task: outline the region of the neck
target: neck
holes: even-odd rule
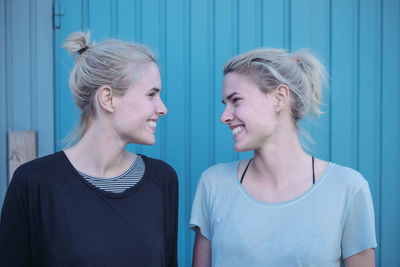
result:
[[[309,170],[310,156],[303,150],[299,141],[295,127],[291,127],[290,129],[283,129],[272,136],[273,140],[269,140],[262,146],[254,151],[254,155],[253,170],[256,177],[274,185],[277,187],[286,185],[298,176],[298,174]]]
[[[135,155],[129,152],[125,149],[125,145],[117,135],[108,127],[99,121],[94,120],[77,144],[65,150],[67,156],[76,169],[85,173],[98,177],[113,177],[118,175],[122,172],[127,169],[134,159]]]

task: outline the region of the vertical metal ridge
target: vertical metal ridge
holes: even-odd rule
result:
[[[378,50],[379,55],[378,59],[379,73],[379,123],[379,152],[378,150],[379,164],[378,168],[379,170],[379,177],[378,175],[379,183],[379,216],[378,221],[379,219],[378,239],[379,243],[382,239],[382,176],[383,172],[382,167],[382,138],[383,134],[382,131],[383,125],[382,121],[383,111],[382,106],[383,108],[383,97],[382,93],[383,89],[383,34],[383,0],[378,1],[380,5],[379,30],[379,52]],[[381,249],[379,249],[378,260],[378,266],[382,265]]]
[[[235,5],[232,5],[232,8],[233,18],[236,18],[236,21],[233,21],[232,25],[237,25],[235,26],[233,31],[234,37],[236,40],[236,51],[232,54],[236,55],[239,54],[240,50],[240,41],[239,43],[240,37],[240,26],[239,28],[240,22],[240,13],[239,9],[240,6],[239,1],[241,0],[236,0],[235,3]]]
[[[59,87],[58,82],[59,78],[56,76],[60,74],[58,73],[59,69],[57,66],[58,51],[57,46],[59,42],[59,37],[61,29],[54,29],[54,25],[53,27],[53,31],[52,42],[53,52],[52,50],[53,56],[52,62],[53,66],[53,79],[52,83],[53,89],[53,108],[54,112],[53,119],[53,151],[57,151],[58,130],[59,128],[57,124],[59,113],[57,106],[58,105],[57,100],[58,89]],[[54,13],[54,5],[58,4],[56,0],[54,1],[53,2],[53,15]]]
[[[142,32],[143,26],[142,13],[142,0],[136,0],[135,3],[135,40],[141,43],[143,43],[143,36]]]
[[[135,3],[136,3],[135,18],[135,36],[136,36],[135,40],[138,42],[143,44],[144,43],[143,36],[143,18],[142,20],[143,14],[143,4],[142,0],[136,0]],[[144,145],[137,145],[136,148],[137,152],[143,154]]]
[[[324,102],[323,103],[329,107],[329,101],[331,92],[329,83],[331,75],[330,58],[331,37],[330,30],[330,0],[327,0],[324,6],[325,22],[324,20],[325,25],[324,29],[325,33],[324,36],[325,40],[327,40],[326,44],[324,48],[324,60],[326,60],[325,68],[327,75],[325,84],[324,82],[325,89],[323,97]],[[327,122],[323,125],[325,129],[324,133],[324,137],[327,141],[324,146],[325,151],[324,157],[326,161],[328,156],[329,159],[330,148],[329,146],[330,118],[330,112],[328,109],[327,119],[326,117]],[[328,97],[328,99],[325,98]]]
[[[211,112],[209,115],[209,121],[215,123],[212,123],[211,132],[209,139],[211,149],[209,151],[209,165],[215,164],[215,154],[216,124],[214,121],[216,118],[216,107],[215,103],[216,101],[214,93],[215,79],[215,70],[216,72],[215,63],[215,26],[214,28],[215,22],[215,8],[213,0],[208,0],[208,14],[209,18],[212,17],[208,21],[207,29],[208,33],[208,62],[211,66],[211,76],[208,82],[208,98],[213,101],[209,102]]]
[[[256,10],[255,18],[257,30],[256,32],[255,39],[256,46],[258,47],[262,46],[262,32],[263,28],[262,17],[262,10],[263,12],[262,6],[262,2],[261,0],[257,0],[255,4]],[[258,11],[257,9],[258,7]]]
[[[264,1],[262,0],[260,0],[260,9],[259,13],[260,19],[260,42],[259,46],[264,46],[263,39],[264,41],[264,28],[263,17],[264,5]]]
[[[160,40],[164,40],[163,44],[160,47],[160,54],[164,59],[162,63],[162,72],[163,84],[167,84],[168,76],[168,71],[166,68],[168,60],[167,49],[166,35],[167,29],[167,15],[166,0],[160,0],[160,11],[159,9],[160,15]],[[168,122],[168,116],[165,116],[165,126],[166,126],[160,134],[161,139],[160,154],[161,159],[167,160],[167,138],[168,130],[167,132]],[[166,93],[163,96],[165,100],[164,102],[168,104],[168,98]]]
[[[0,30],[1,37],[0,46],[0,65],[1,63],[0,72],[0,129],[2,129],[0,132],[0,143],[3,147],[2,153],[0,153],[0,175],[2,181],[0,183],[0,204],[2,207],[3,199],[9,179],[8,174],[9,173],[7,161],[8,157],[7,130],[7,119],[8,115],[7,108],[7,90],[8,88],[7,83],[8,77],[7,79],[8,67],[7,61],[8,55],[6,37],[8,22],[7,1],[2,1],[0,4],[0,20],[3,20],[0,24],[1,29]]]
[[[59,57],[59,49],[57,49],[57,45],[61,42],[59,42],[60,37],[59,39],[60,32],[62,28],[57,28],[55,29],[53,24],[53,57],[54,77],[52,85],[53,83],[54,92],[53,96],[54,110],[55,113],[53,117],[53,125],[54,137],[53,150],[57,152],[58,148],[59,132],[60,127],[59,126],[60,119],[59,117],[60,115],[58,99],[59,89],[60,88],[59,83],[59,68],[57,65],[57,60]],[[59,5],[60,0],[54,0],[53,3],[53,16],[55,12],[56,5]]]
[[[292,24],[291,26],[292,20],[292,0],[288,0],[287,13],[286,12],[287,17],[286,20],[287,26],[286,24],[287,38],[287,50],[290,51],[292,50]]]
[[[111,26],[110,24],[111,32],[111,36],[114,38],[116,38],[118,34],[117,19],[118,5],[118,1],[114,0],[110,0],[110,20]]]
[[[397,109],[397,121],[396,119],[397,127],[397,141],[397,153],[397,158],[399,163],[400,159],[400,107],[399,109],[400,101],[400,93],[398,89],[397,91],[397,105],[395,105],[395,109]],[[398,30],[400,27],[400,4],[398,1],[397,4],[397,19],[396,24]],[[400,199],[400,184],[399,179],[396,180],[397,184],[397,189],[398,199]],[[395,174],[397,174],[397,177],[400,177],[400,164],[396,164],[396,167]],[[400,88],[400,79],[399,75],[396,75],[396,80],[397,88]],[[400,47],[400,35],[398,31],[397,32],[397,47]],[[400,52],[398,52],[397,65],[399,71],[400,69]],[[400,221],[400,213],[398,208],[397,211],[397,220]],[[396,206],[400,207],[400,205],[398,201]],[[400,245],[400,244],[396,245],[399,249]],[[398,233],[400,233],[400,230],[398,230]],[[400,256],[397,258],[400,259]]]
[[[118,1],[116,1],[114,0],[115,4],[115,17],[116,15],[115,20],[115,37],[117,38],[121,37],[119,36],[120,32],[119,34],[120,25],[119,22],[117,18],[119,10],[119,6]]]
[[[236,24],[236,26],[233,31],[233,38],[236,38],[236,45],[234,55],[238,55],[240,52],[240,25],[240,8],[239,1],[241,0],[236,0],[236,6],[232,5],[232,12],[234,13],[232,17],[237,19],[231,23],[234,24],[232,25]],[[239,153],[238,153],[234,150],[232,150],[233,156],[232,158],[237,161],[238,159],[239,161]]]
[[[30,126],[31,130],[37,130],[38,126],[37,118],[39,116],[37,107],[38,103],[37,80],[37,74],[38,74],[36,66],[37,66],[37,6],[37,0],[31,0],[29,3],[30,8],[29,9],[29,15],[30,27],[29,38],[30,46],[29,44],[30,69],[29,71],[30,77],[29,77],[31,89],[30,91],[31,97],[31,117]]]
[[[145,41],[143,39],[143,0],[138,0],[139,6],[140,4],[138,11],[139,9],[139,32],[140,40],[141,42]]]
[[[81,20],[82,22],[81,27],[83,31],[88,31],[89,28],[90,30],[89,20],[90,22],[89,14],[90,16],[89,10],[90,6],[89,1],[91,0],[82,0],[81,5],[82,3]]]
[[[356,154],[353,158],[355,157],[355,161],[356,169],[358,170],[360,165],[360,161],[359,157],[360,151],[360,140],[359,136],[360,132],[360,114],[359,116],[360,110],[360,28],[361,30],[360,23],[360,0],[354,2],[355,19],[353,28],[356,32],[354,35],[356,52],[354,58],[355,66],[353,66],[353,70],[356,78],[354,82],[356,90],[355,91],[356,105],[353,109],[356,114],[352,116],[355,116],[356,122],[354,125],[356,125],[355,133],[352,134],[354,142],[355,148],[355,154]]]
[[[191,139],[192,130],[190,122],[191,122],[191,105],[192,107],[191,98],[191,90],[184,90],[184,125],[187,125],[186,129],[184,133],[184,171],[184,177],[188,177],[190,178],[185,180],[185,194],[184,192],[185,203],[192,203],[191,202],[191,197],[192,179],[191,174],[192,168],[191,164],[192,156],[192,148],[191,144],[192,138]],[[184,38],[184,56],[183,54],[184,62],[184,88],[191,88],[191,73],[190,68],[191,62],[191,37],[190,33],[191,29],[191,1],[184,1],[183,30],[183,36],[187,36],[187,38]],[[186,234],[184,238],[185,250],[184,255],[190,255],[191,240],[189,235]],[[191,207],[189,204],[185,206],[184,215],[185,213],[185,218],[190,218]]]
[[[6,40],[5,46],[7,51],[6,56],[6,96],[7,102],[6,100],[7,105],[6,110],[7,111],[6,122],[7,127],[6,128],[7,131],[13,129],[12,125],[13,113],[12,107],[10,104],[13,98],[12,81],[11,77],[12,73],[13,65],[12,54],[13,56],[13,40],[12,21],[13,3],[16,2],[6,1]]]
[[[333,39],[332,34],[332,0],[329,0],[329,77],[328,84],[330,92],[331,92],[332,88],[332,40]],[[328,160],[332,162],[332,95],[333,94],[329,93],[329,127],[328,136],[329,140],[328,145],[329,143]]]

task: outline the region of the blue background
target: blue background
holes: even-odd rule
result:
[[[219,120],[223,110],[221,102],[222,66],[229,58],[237,54],[260,46],[279,47],[294,51],[300,48],[311,48],[325,65],[329,74],[329,80],[324,95],[323,115],[312,122],[307,119],[301,123],[317,143],[309,148],[316,156],[359,170],[369,182],[374,202],[378,245],[376,253],[377,266],[400,266],[400,114],[400,2],[396,0],[134,0],[13,0],[1,0],[0,9],[0,204],[8,184],[7,131],[32,129],[38,132],[38,150],[40,156],[62,149],[61,141],[77,123],[79,114],[74,105],[68,85],[68,76],[74,61],[61,46],[66,36],[73,31],[91,31],[91,39],[98,42],[111,37],[144,43],[152,48],[159,57],[163,86],[162,96],[169,111],[167,116],[161,119],[157,131],[157,142],[153,147],[130,145],[130,150],[166,160],[178,171],[180,185],[179,244],[179,266],[191,266],[193,235],[187,228],[192,200],[200,173],[210,165],[250,157],[250,153],[237,153],[233,150],[232,133]]]

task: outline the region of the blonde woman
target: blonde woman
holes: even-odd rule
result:
[[[167,110],[160,97],[161,86],[159,69],[153,53],[143,45],[114,40],[89,45],[89,35],[81,32],[76,32],[67,37],[63,47],[75,57],[75,64],[70,76],[70,85],[75,103],[81,111],[81,117],[77,143],[63,151],[26,163],[16,170],[4,200],[0,228],[0,266],[177,266],[177,235],[178,183],[176,174],[172,167],[162,161],[130,152],[124,148],[129,143],[151,145],[155,143],[155,132],[158,119],[166,114]]]
[[[374,266],[374,250],[376,243],[374,228],[374,214],[369,187],[365,179],[355,170],[316,158],[304,152],[297,134],[300,120],[309,114],[320,115],[321,83],[324,79],[323,65],[311,54],[303,50],[290,54],[282,50],[261,48],[237,56],[228,61],[224,67],[224,77],[221,101],[226,105],[220,120],[232,130],[235,151],[254,151],[254,156],[247,160],[216,165],[206,170],[201,176],[193,204],[190,225],[196,232],[193,260],[193,266],[325,266],[340,266],[342,259],[346,266]]]

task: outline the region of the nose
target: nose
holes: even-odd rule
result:
[[[163,116],[167,114],[167,109],[165,105],[161,99],[160,100],[160,101],[157,107],[156,113],[160,116]]]
[[[221,116],[221,122],[225,124],[229,124],[228,123],[233,120],[233,116],[231,111],[229,110],[228,106],[226,106]]]

